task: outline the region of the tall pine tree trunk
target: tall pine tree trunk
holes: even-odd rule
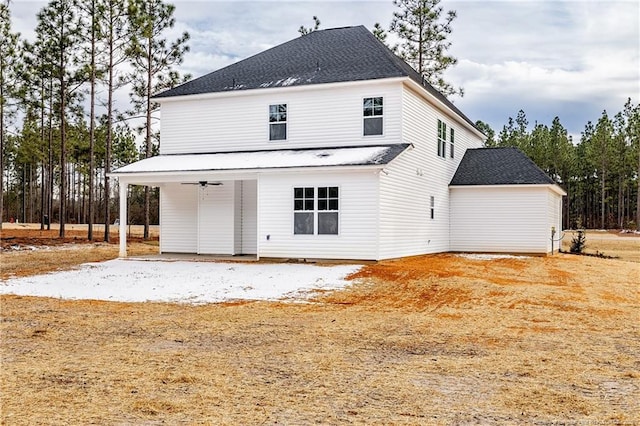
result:
[[[151,126],[151,101],[153,78],[151,63],[149,63],[147,75],[146,111],[146,158],[150,158],[152,153]],[[150,213],[150,187],[145,185],[144,214],[144,231],[143,240],[149,240]],[[149,38],[148,47],[148,55],[149,61],[151,61],[152,55],[152,40]]]
[[[622,176],[619,176],[618,189],[618,210],[617,214],[618,220],[618,228],[621,229],[624,227],[624,191],[623,180]]]
[[[605,192],[605,174],[603,170],[601,180],[601,224],[600,229],[605,229],[605,199],[606,201]]]
[[[104,237],[104,242],[109,242],[110,238],[110,178],[107,176],[110,172],[111,155],[113,132],[113,101],[114,83],[113,79],[114,69],[113,57],[114,53],[113,48],[113,30],[111,25],[110,27],[109,62],[107,116],[107,133],[105,150],[104,179],[104,200],[105,204],[104,215],[105,228]],[[120,226],[125,226],[125,224],[120,224]]]
[[[97,11],[96,10],[95,0],[92,0],[91,37],[91,54],[90,109],[90,126],[89,130],[90,158],[89,170],[88,207],[88,240],[93,240],[94,206],[94,179],[95,157],[94,149],[95,141],[95,99],[96,77],[96,23],[95,23]]]
[[[4,219],[4,149],[5,140],[4,123],[4,84],[0,84],[0,231],[2,228],[2,223]],[[0,60],[0,67],[3,67],[3,61]],[[2,68],[0,68],[0,74],[4,73],[3,72]]]
[[[45,81],[43,77],[41,80],[40,95],[41,95],[40,102],[40,143],[43,151],[41,158],[41,188],[40,195],[41,199],[40,214],[40,229],[44,231],[45,220],[44,220],[46,204],[45,196],[46,194],[46,182],[45,161],[44,156],[45,134]]]
[[[638,178],[636,184],[637,182],[637,190],[636,211],[636,230],[640,232],[640,148],[639,146],[638,153],[638,175],[637,173]]]
[[[60,125],[60,165],[61,175],[60,186],[60,192],[59,196],[60,200],[60,219],[59,238],[65,238],[66,209],[67,181],[66,153],[65,114],[66,105],[65,104],[65,83],[66,83],[64,75],[64,50],[62,47],[60,53],[60,70],[61,74],[60,81],[60,109],[59,113]]]
[[[49,221],[47,225],[47,230],[51,229],[52,216],[53,212],[53,200],[54,178],[53,151],[53,124],[52,120],[53,116],[53,79],[50,80],[49,101],[48,133],[48,178],[47,199],[48,197],[47,205]]]

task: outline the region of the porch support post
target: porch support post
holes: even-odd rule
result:
[[[119,221],[119,257],[123,258],[127,257],[127,243],[126,239],[127,237],[126,233],[127,221],[127,193],[128,183],[124,182],[120,179],[119,186],[119,214],[120,212]]]

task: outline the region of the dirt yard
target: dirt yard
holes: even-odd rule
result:
[[[57,224],[52,224],[51,230],[40,230],[40,224],[15,224],[3,223],[3,228],[0,232],[0,280],[15,277],[44,273],[56,270],[73,268],[82,263],[94,262],[117,258],[119,251],[118,226],[110,226],[110,243],[103,242],[104,236],[104,225],[94,225],[94,241],[87,240],[87,225],[67,225],[65,231],[65,238],[59,238],[59,229]],[[145,255],[158,253],[158,226],[150,227],[150,241],[143,241],[143,227],[135,225],[128,228],[127,248],[130,255]]]
[[[346,290],[321,294],[309,304],[246,302],[197,306],[143,303],[133,304],[5,296],[0,298],[2,312],[0,326],[0,422],[9,425],[48,424],[394,424],[639,424],[640,416],[640,263],[629,260],[567,255],[486,260],[447,254],[369,264],[352,277],[354,284]],[[621,243],[617,250],[632,259],[637,255],[638,237],[619,237],[604,244]],[[590,249],[611,254],[588,236]],[[3,275],[5,260],[23,253],[2,251]]]

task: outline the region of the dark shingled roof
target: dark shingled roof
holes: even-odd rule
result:
[[[520,149],[512,147],[501,147],[499,148],[488,148],[468,149],[465,153],[453,178],[450,185],[454,186],[469,185],[490,185],[539,184],[552,185],[556,183],[526,155]]]
[[[409,77],[446,105],[469,124],[475,127],[474,123],[459,110],[443,95],[423,80],[415,70],[392,52],[369,31],[363,26],[357,26],[314,31],[304,36],[299,37],[159,94],[154,98],[164,98],[176,96],[266,88],[296,86],[327,83],[370,80],[397,77]]]

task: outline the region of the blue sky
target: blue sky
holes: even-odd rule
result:
[[[453,85],[465,87],[465,96],[451,98],[472,120],[484,120],[498,132],[510,117],[523,108],[532,126],[535,121],[549,125],[556,115],[572,135],[577,138],[588,121],[597,121],[604,108],[611,114],[620,111],[628,97],[638,104],[640,96],[640,3],[636,1],[519,1],[497,1],[445,0],[440,4],[447,10],[456,10],[458,17],[453,24],[451,52],[460,62],[446,74]],[[184,30],[191,34],[191,50],[179,70],[197,77],[298,36],[299,25],[312,26],[312,15],[317,15],[321,21],[321,29],[359,24],[371,28],[378,21],[387,29],[395,8],[391,0],[359,1],[210,1],[176,0],[176,26],[167,37],[175,37]],[[45,2],[26,0],[14,0],[11,7],[14,28],[30,38],[35,26],[35,15]]]

